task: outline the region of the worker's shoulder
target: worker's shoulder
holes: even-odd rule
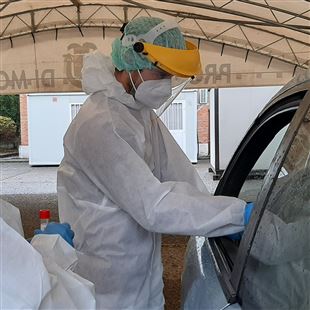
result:
[[[80,109],[74,120],[75,123],[83,124],[86,122],[93,122],[97,119],[100,118],[102,123],[104,117],[102,116],[107,115],[106,120],[110,119],[110,110],[107,98],[104,96],[99,97],[94,94],[90,96],[89,96]]]

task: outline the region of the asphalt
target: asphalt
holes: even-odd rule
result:
[[[20,209],[21,214],[26,237],[30,237],[35,229],[39,227],[39,220],[38,213],[40,209],[51,209],[52,220],[58,221],[57,200],[57,192],[56,188],[57,176],[57,166],[31,167],[27,161],[16,158],[6,158],[0,160],[0,198],[1,198],[11,203]],[[209,160],[202,160],[194,165],[210,192],[214,192],[217,182],[212,179],[213,174],[209,172],[210,165]]]

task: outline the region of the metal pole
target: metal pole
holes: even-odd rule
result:
[[[215,135],[215,142],[214,140],[215,148],[215,173],[218,174],[219,172],[220,167],[219,166],[219,89],[216,88],[214,91],[214,117]]]

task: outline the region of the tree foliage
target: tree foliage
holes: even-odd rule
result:
[[[17,95],[3,95],[5,96],[0,96],[0,116],[8,117],[12,119],[15,122],[16,126],[16,132],[18,135],[20,128],[20,115],[19,96]]]
[[[16,126],[15,122],[11,118],[2,116],[0,116],[0,139],[1,143],[15,143],[16,137]]]

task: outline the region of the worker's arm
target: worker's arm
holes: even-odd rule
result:
[[[215,197],[201,191],[187,182],[177,182],[173,181],[161,182],[157,179],[141,157],[130,145],[135,138],[135,132],[130,132],[130,127],[125,134],[126,141],[115,128],[111,122],[112,117],[108,110],[100,110],[82,124],[75,134],[74,141],[70,140],[70,144],[65,144],[66,157],[70,156],[98,189],[105,193],[115,204],[128,213],[142,226],[147,230],[156,232],[193,235],[216,236],[238,232],[243,230],[245,202],[236,198],[217,196]],[[66,145],[70,145],[69,150]]]

